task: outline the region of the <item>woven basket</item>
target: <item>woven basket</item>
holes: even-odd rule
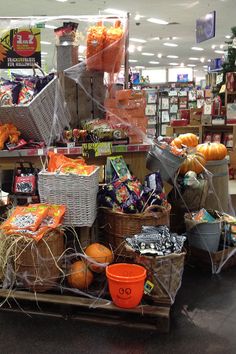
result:
[[[52,139],[61,134],[64,128],[69,125],[69,117],[66,117],[66,112],[63,105],[64,101],[62,92],[57,85],[58,80],[56,77],[48,83],[40,93],[36,95],[30,103],[23,106],[4,106],[0,107],[0,123],[12,123],[21,131],[22,137],[28,140],[33,139],[36,141],[43,141],[48,145]]]
[[[99,182],[99,168],[98,166],[90,176],[81,176],[73,174],[60,174],[41,171],[38,176],[38,188],[41,202],[52,204],[61,204],[66,205],[67,208],[63,224],[69,226],[77,226],[82,227],[86,226],[91,227],[96,219],[97,207],[97,197]]]
[[[178,253],[180,254],[174,253],[169,255],[152,257],[150,256],[142,256],[137,253],[133,251],[133,249],[126,244],[125,247],[129,253],[135,263],[139,264],[143,266],[147,269],[147,280],[151,281],[155,285],[149,297],[155,302],[158,303],[173,304],[175,300],[176,295],[181,285],[183,272],[184,268],[184,263],[186,252]]]
[[[44,292],[55,287],[61,274],[59,268],[62,264],[62,260],[59,260],[65,249],[63,233],[56,229],[43,237],[43,239],[38,242],[30,243],[26,241],[17,244],[16,254],[15,268],[16,276],[19,282],[26,288],[35,292]]]
[[[127,214],[110,210],[111,209],[103,208],[101,210],[101,218],[103,225],[99,224],[104,231],[105,241],[112,246],[115,251],[118,247],[121,253],[126,254],[125,250],[126,249],[122,250],[122,244],[124,247],[124,241],[127,236],[132,236],[140,232],[143,226],[152,226],[165,225],[169,226],[170,222],[170,214],[171,206],[169,203],[167,208],[156,206],[152,206],[146,209],[144,213],[134,214]],[[153,211],[157,209],[158,207],[160,211]]]

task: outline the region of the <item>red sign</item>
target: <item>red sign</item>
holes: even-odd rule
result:
[[[33,55],[36,51],[37,45],[37,41],[34,35],[29,31],[23,31],[16,33],[13,39],[13,48],[15,52],[19,55],[23,57],[29,57]]]

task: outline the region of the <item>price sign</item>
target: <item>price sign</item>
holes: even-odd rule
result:
[[[31,67],[36,63],[41,66],[41,46],[40,42],[41,34],[40,29],[36,28],[20,28],[18,29],[13,29],[9,31],[4,32],[3,36],[0,39],[0,52],[2,52],[2,55],[0,55],[0,68],[27,68]]]

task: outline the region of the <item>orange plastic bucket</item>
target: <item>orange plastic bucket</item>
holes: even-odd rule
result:
[[[106,275],[108,279],[109,290],[113,301],[118,307],[125,308],[133,308],[137,306],[140,302],[142,298],[144,290],[144,283],[146,276],[146,269],[140,265],[123,263],[117,263],[106,267]]]

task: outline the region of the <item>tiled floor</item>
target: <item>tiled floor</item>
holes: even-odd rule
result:
[[[67,321],[60,319],[35,316],[31,318],[23,314],[16,314],[0,312],[0,354],[16,353],[29,354],[39,353],[44,354],[72,354],[77,353],[106,354],[144,354],[148,353],[161,354],[170,353],[193,354],[197,353],[224,354],[236,353],[236,268],[223,272],[216,277],[208,273],[204,273],[192,268],[186,268],[184,276],[183,285],[178,294],[172,313],[171,329],[170,334],[161,335],[154,332],[142,331],[117,327],[105,327],[101,325],[82,324],[77,321]]]

